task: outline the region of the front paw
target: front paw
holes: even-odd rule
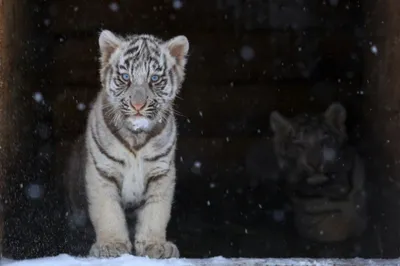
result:
[[[177,246],[171,242],[157,242],[149,243],[137,241],[135,245],[136,255],[139,256],[147,256],[150,258],[160,259],[161,258],[179,258],[180,255]]]
[[[116,257],[120,256],[124,254],[129,254],[131,253],[132,245],[130,242],[96,242],[96,243],[92,245],[91,250],[90,248],[89,256],[96,257]]]

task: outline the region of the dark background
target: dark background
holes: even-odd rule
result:
[[[364,68],[365,51],[371,53],[371,46],[365,26],[366,16],[361,1],[339,0],[156,0],[152,1],[112,0],[37,0],[21,2],[29,6],[29,13],[24,19],[32,22],[28,40],[20,40],[26,44],[20,68],[30,81],[29,87],[19,89],[16,97],[22,97],[32,119],[21,130],[21,140],[14,168],[6,192],[6,220],[4,254],[14,258],[45,256],[72,251],[71,246],[79,246],[80,242],[71,238],[66,226],[62,192],[57,185],[60,169],[70,144],[84,129],[88,108],[99,88],[98,65],[98,35],[101,29],[108,29],[119,34],[136,33],[150,33],[166,39],[181,34],[186,35],[190,42],[190,54],[187,67],[187,77],[177,103],[179,134],[177,160],[178,180],[174,207],[168,233],[170,239],[177,243],[183,257],[205,257],[222,255],[228,257],[367,257],[396,256],[397,246],[382,248],[382,232],[388,229],[381,226],[382,213],[379,208],[382,193],[372,176],[379,170],[373,164],[372,136],[366,132],[364,95],[366,94]],[[269,136],[269,113],[275,109],[289,116],[302,112],[323,112],[332,101],[339,101],[347,108],[350,139],[368,162],[367,184],[370,202],[369,227],[362,237],[335,244],[318,244],[300,238],[294,230],[290,208],[281,196],[270,193],[272,189],[264,184],[253,185],[245,164],[250,149]]]

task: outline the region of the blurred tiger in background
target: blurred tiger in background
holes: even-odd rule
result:
[[[272,112],[270,116],[270,126],[274,136],[262,146],[267,149],[258,152],[258,161],[265,161],[258,166],[263,178],[276,183],[281,182],[284,190],[290,201],[293,208],[295,224],[300,235],[313,240],[323,242],[341,241],[353,236],[357,236],[364,232],[367,223],[366,210],[366,197],[364,185],[365,175],[363,162],[357,152],[347,142],[348,137],[345,123],[347,115],[345,108],[339,103],[333,103],[321,114],[300,114],[292,118],[288,118],[276,111]]]

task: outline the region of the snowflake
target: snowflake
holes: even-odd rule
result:
[[[119,11],[119,7],[118,3],[114,2],[111,2],[109,5],[110,10],[114,12],[118,12]]]
[[[371,52],[376,55],[378,52],[378,50],[376,46],[374,45],[372,45],[371,48]]]
[[[44,99],[43,100],[43,95],[39,92],[35,92],[33,96],[34,100],[38,103],[41,103]]]

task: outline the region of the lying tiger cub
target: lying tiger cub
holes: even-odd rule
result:
[[[270,123],[273,133],[272,144],[280,174],[285,183],[285,189],[293,205],[296,228],[301,236],[321,242],[341,241],[353,236],[357,236],[363,233],[366,227],[366,201],[364,185],[365,174],[363,162],[355,150],[347,142],[347,135],[345,123],[347,114],[344,107],[338,103],[332,103],[323,114],[313,115],[302,114],[289,119],[274,110],[270,117]]]

